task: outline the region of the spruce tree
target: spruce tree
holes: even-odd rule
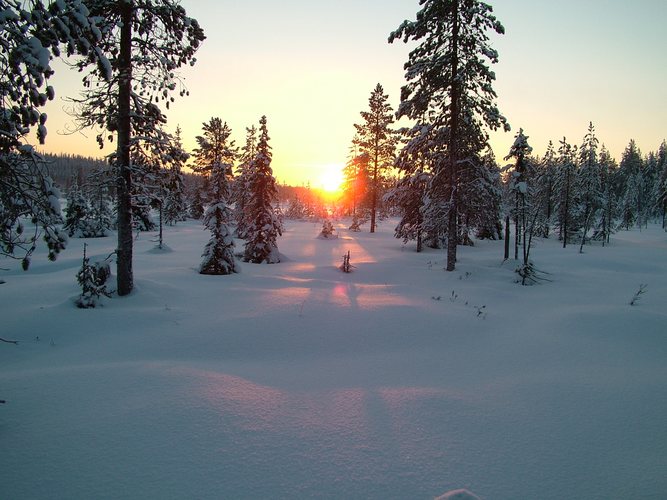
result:
[[[166,195],[164,201],[164,215],[165,223],[172,225],[179,221],[184,221],[187,213],[187,207],[185,196],[184,178],[182,169],[189,158],[189,154],[183,149],[180,127],[177,127],[173,142],[169,147],[169,164],[165,166],[166,171],[165,180],[165,187]]]
[[[568,143],[565,137],[560,142],[558,153],[557,168],[555,174],[554,190],[556,194],[555,201],[555,206],[559,228],[559,238],[563,243],[563,248],[565,248],[570,240],[570,236],[577,230],[575,219],[576,199],[576,147]]]
[[[407,140],[425,136],[419,143],[425,147],[424,153],[433,167],[433,175],[428,196],[430,206],[425,209],[447,233],[447,271],[455,270],[458,228],[459,203],[466,203],[459,193],[461,164],[473,159],[472,154],[481,154],[488,142],[488,135],[483,129],[484,124],[493,129],[501,127],[509,128],[494,102],[496,95],[492,87],[495,76],[487,64],[497,62],[498,54],[489,44],[488,31],[504,34],[504,27],[493,17],[491,6],[476,0],[423,0],[415,21],[405,21],[389,38],[390,43],[397,39],[418,41],[405,65],[407,83],[402,89],[397,118],[406,117],[416,122]]]
[[[236,228],[235,233],[238,238],[246,239],[249,223],[247,209],[250,199],[249,181],[251,176],[251,164],[256,154],[257,144],[257,127],[253,126],[246,128],[246,140],[240,155],[240,162],[237,169],[237,174],[233,185],[232,196],[235,205],[234,212],[234,219],[236,222]]]
[[[75,180],[69,190],[67,198],[67,203],[65,211],[65,218],[63,227],[67,232],[69,237],[83,237],[86,232],[87,222],[89,215],[90,209],[87,201],[77,182]]]
[[[616,215],[617,205],[617,199],[614,189],[615,177],[617,174],[617,166],[615,161],[604,145],[601,148],[599,159],[600,167],[601,195],[601,215],[594,236],[594,238],[602,241],[603,246],[610,242],[610,237],[613,232]]]
[[[194,151],[197,171],[207,176],[209,190],[208,195],[209,205],[204,215],[203,225],[211,232],[211,237],[202,255],[203,259],[199,269],[200,274],[225,275],[230,274],[238,271],[234,253],[234,243],[229,226],[232,217],[231,210],[228,205],[231,194],[231,183],[236,152],[234,141],[230,140],[231,130],[220,118],[213,118],[208,122],[203,124],[204,134],[196,137],[198,147]]]
[[[516,134],[515,140],[508,154],[504,159],[507,161],[511,159],[515,160],[514,168],[509,185],[510,191],[514,196],[514,205],[513,210],[515,229],[515,260],[518,260],[518,253],[522,240],[525,248],[526,231],[528,223],[529,181],[531,166],[529,161],[529,157],[532,152],[532,148],[528,143],[528,138],[523,132],[523,128]]]
[[[598,157],[598,146],[599,142],[595,135],[593,124],[590,121],[588,131],[578,152],[579,158],[579,167],[577,171],[577,189],[579,193],[579,199],[582,224],[582,235],[580,251],[582,251],[585,244],[588,231],[595,223],[595,217],[602,204],[602,190],[601,181],[602,177],[601,166]]]
[[[359,153],[367,156],[369,163],[370,218],[370,232],[374,234],[376,227],[376,219],[381,192],[383,173],[393,165],[397,141],[397,135],[390,127],[394,120],[393,108],[388,104],[388,95],[384,94],[383,88],[378,82],[369,99],[369,110],[360,112],[364,123],[355,124],[356,134],[354,143],[359,149]]]
[[[663,141],[660,146],[657,156],[657,168],[659,172],[659,177],[656,185],[654,198],[659,209],[659,212],[662,218],[662,225],[663,229],[667,230],[667,142]]]
[[[277,245],[277,239],[282,233],[282,226],[274,208],[277,198],[277,189],[271,166],[272,155],[269,140],[266,116],[260,118],[259,137],[255,158],[251,161],[249,183],[250,201],[248,208],[249,224],[244,253],[244,261],[255,263],[277,263],[281,261]]]

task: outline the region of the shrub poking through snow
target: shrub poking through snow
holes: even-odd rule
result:
[[[333,225],[329,219],[324,219],[323,226],[319,236],[320,239],[333,239],[337,238]]]
[[[348,251],[343,257],[343,263],[339,267],[342,271],[346,273],[350,273],[355,266],[350,265],[350,252],[348,249]]]
[[[632,306],[636,305],[637,303],[645,292],[647,287],[647,284],[640,284],[638,289],[629,303]]]
[[[82,292],[76,301],[78,308],[93,308],[99,305],[99,301],[102,296],[110,297],[110,293],[106,289],[106,285],[111,273],[109,264],[106,260],[101,262],[96,262],[90,265],[90,260],[86,253],[87,244],[84,244],[84,251],[82,267],[76,275],[77,281],[82,288]]]

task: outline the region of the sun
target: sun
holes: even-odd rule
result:
[[[340,190],[343,179],[343,166],[340,164],[328,164],[321,167],[321,172],[319,176],[318,182],[323,190],[329,193],[334,193]]]

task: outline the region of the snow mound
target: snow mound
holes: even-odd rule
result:
[[[469,491],[465,489],[456,489],[458,490],[453,490],[446,493],[440,496],[435,498],[435,500],[480,500],[480,498]]]

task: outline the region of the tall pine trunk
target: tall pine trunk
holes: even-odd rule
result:
[[[120,7],[121,24],[119,64],[118,118],[117,171],[117,224],[118,236],[117,259],[117,292],[120,297],[129,294],[133,288],[132,255],[133,246],[132,233],[131,184],[130,151],[131,129],[131,102],[132,64],[131,59],[132,45],[131,41],[132,33],[133,6],[131,0],[120,0]]]
[[[458,52],[459,36],[459,4],[457,0],[454,3],[452,38],[452,84],[450,92],[451,125],[449,143],[449,166],[450,200],[448,227],[447,256],[447,263],[446,270],[451,271],[455,270],[458,239],[457,219],[458,205],[457,200],[458,196],[457,189],[457,167],[459,123],[459,111],[460,83],[458,78],[459,64]]]

